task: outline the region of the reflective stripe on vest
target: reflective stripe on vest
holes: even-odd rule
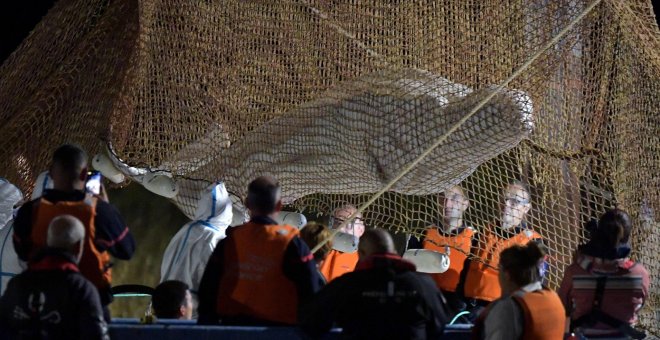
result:
[[[429,274],[435,282],[439,289],[451,292],[455,292],[459,281],[460,275],[467,257],[470,251],[473,236],[475,232],[472,228],[466,228],[457,235],[447,236],[442,235],[435,227],[427,230],[423,244],[423,248],[436,251],[441,253],[445,253],[445,246],[451,247],[449,256],[450,260],[450,267],[446,272],[437,274]]]
[[[62,215],[71,215],[79,219],[85,228],[85,240],[83,246],[83,253],[79,264],[79,268],[82,275],[93,283],[99,289],[106,289],[110,286],[111,280],[110,257],[107,252],[100,252],[96,247],[94,242],[95,238],[95,226],[94,222],[96,214],[96,206],[97,200],[94,196],[87,195],[85,199],[80,201],[62,201],[54,203],[42,198],[35,204],[31,236],[33,246],[30,252],[32,257],[38,250],[46,246],[48,227],[53,218]]]
[[[498,272],[499,258],[501,251],[514,245],[524,245],[534,239],[541,239],[541,235],[533,231],[527,229],[522,231],[510,238],[506,239],[501,238],[489,230],[481,234],[482,238],[476,256],[480,259],[475,259],[471,261],[465,281],[464,293],[465,297],[488,301],[493,301],[502,295],[498,277]]]
[[[553,291],[546,288],[531,292],[518,291],[511,295],[517,301],[523,312],[524,318],[524,330],[522,339],[534,339],[545,340],[562,339],[564,335],[565,323],[566,321],[565,310],[559,296]]]
[[[346,273],[354,271],[356,265],[359,259],[358,252],[350,253],[344,253],[333,249],[329,252],[320,269],[321,274],[325,277],[326,281],[329,282],[334,279],[345,274]]]
[[[298,302],[296,285],[282,272],[284,254],[292,239],[299,234],[298,229],[287,225],[262,225],[251,222],[234,228],[231,234],[225,239],[223,272],[219,283],[216,310],[221,317],[234,316],[247,316],[263,320],[289,324],[296,324]]]

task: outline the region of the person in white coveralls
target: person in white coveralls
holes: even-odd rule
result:
[[[174,236],[165,250],[161,267],[161,282],[169,280],[175,280],[183,282],[189,286],[193,296],[195,317],[198,303],[196,293],[207,263],[218,241],[225,237],[225,232],[232,222],[232,204],[223,182],[217,182],[207,187],[202,194],[197,206],[194,220],[185,224]]]

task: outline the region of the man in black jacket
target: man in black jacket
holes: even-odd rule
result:
[[[107,326],[103,318],[103,313],[97,289],[79,273],[77,264],[81,258],[85,233],[82,223],[71,215],[63,215],[53,219],[48,229],[47,242],[48,247],[41,250],[28,264],[28,269],[11,280],[4,295],[0,299],[0,322],[3,328],[17,338],[80,339],[107,339]]]
[[[382,229],[369,229],[361,238],[358,251],[360,258],[354,272],[348,273],[334,280],[320,291],[313,302],[301,316],[301,327],[312,336],[317,336],[329,330],[334,323],[343,329],[342,338],[399,339],[417,339],[438,338],[443,332],[447,320],[447,312],[444,298],[429,276],[415,272],[415,265],[397,256],[390,233]]]

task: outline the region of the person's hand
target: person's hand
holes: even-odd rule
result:
[[[99,194],[95,195],[98,198],[108,203],[109,203],[109,199],[104,185],[101,182],[100,187]]]

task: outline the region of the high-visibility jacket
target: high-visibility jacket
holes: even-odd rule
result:
[[[249,316],[253,318],[287,324],[295,324],[297,318],[298,298],[296,286],[283,272],[283,262],[285,251],[291,242],[299,233],[297,228],[286,225],[266,225],[250,222],[234,228],[229,236],[225,239],[223,273],[219,283],[216,305],[217,314],[221,317],[232,317]]]
[[[31,251],[31,256],[34,256],[38,251],[46,246],[48,227],[53,218],[62,215],[71,215],[79,219],[85,228],[85,236],[83,244],[83,253],[79,264],[79,268],[82,275],[89,280],[99,289],[108,289],[112,279],[110,265],[110,257],[108,253],[99,251],[94,243],[96,232],[94,221],[96,214],[96,208],[97,198],[87,194],[84,200],[78,201],[62,201],[54,203],[42,198],[35,205],[33,211],[33,224],[31,232],[31,240],[33,244]]]
[[[520,339],[539,340],[550,340],[563,339],[565,327],[566,318],[562,302],[557,294],[553,291],[546,288],[530,291],[521,289],[511,294],[511,296],[502,299],[514,299],[522,312],[523,321],[520,327],[524,330]],[[494,308],[498,302],[503,303],[508,301],[498,300],[487,307],[479,316],[475,323],[473,330],[473,339],[480,339],[484,338],[485,326],[486,321]],[[495,316],[499,318],[504,317],[500,315]]]
[[[329,253],[322,265],[320,269],[321,274],[325,277],[326,281],[329,282],[338,277],[346,273],[353,271],[359,259],[358,252],[350,253],[344,253],[333,249]]]
[[[436,228],[429,228],[426,232],[423,244],[423,248],[435,251],[445,254],[448,246],[449,252],[450,265],[448,270],[444,273],[430,274],[439,289],[450,292],[455,292],[459,282],[460,274],[463,268],[467,256],[470,252],[473,238],[475,231],[470,227],[466,227],[455,235],[444,235]]]
[[[464,297],[487,301],[492,301],[500,297],[502,293],[498,277],[498,272],[499,258],[501,251],[514,245],[525,245],[530,241],[536,239],[542,239],[541,235],[529,229],[524,229],[510,238],[502,238],[495,234],[492,226],[481,234],[479,245],[475,255],[480,259],[471,260],[465,280],[464,289]]]
[[[562,339],[564,335],[566,317],[562,302],[556,292],[545,288],[543,289],[530,292],[518,291],[511,295],[522,308],[525,321],[524,328],[523,339],[534,339],[545,340]]]

